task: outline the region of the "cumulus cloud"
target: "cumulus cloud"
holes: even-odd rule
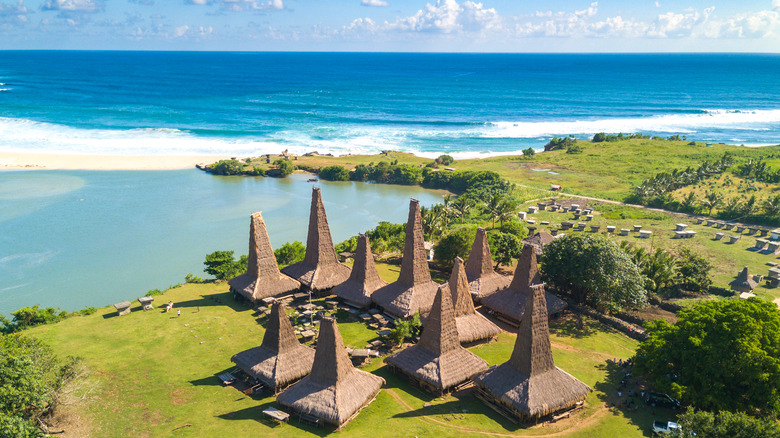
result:
[[[28,16],[27,18],[28,11],[27,7],[23,4],[23,0],[20,0],[16,3],[7,4],[0,2],[0,22],[8,24],[22,24],[28,22]]]
[[[516,24],[514,28],[514,35],[521,37],[563,37],[575,35],[582,35],[587,32],[590,18],[596,16],[598,12],[598,2],[592,2],[587,8],[570,12],[561,11],[555,12],[551,10],[543,11],[536,11],[533,16],[536,20],[526,20],[525,22]]]
[[[220,4],[222,9],[235,12],[246,11],[258,11],[279,10],[283,10],[284,8],[283,0],[270,0],[266,2],[260,2],[252,0],[221,0]]]
[[[102,11],[104,8],[104,4],[102,0],[48,0],[41,5],[41,9],[50,11],[73,12],[78,12],[85,13]]]
[[[485,8],[482,3],[473,2],[469,0],[459,3],[455,0],[437,0],[436,4],[428,3],[413,15],[399,18],[392,22],[386,21],[380,24],[369,18],[358,18],[342,28],[339,33],[346,34],[353,32],[405,32],[412,33],[416,32],[442,34],[475,33],[499,29],[501,25],[501,19],[494,8]]]
[[[360,5],[367,6],[371,6],[380,7],[389,6],[389,2],[382,0],[362,0]]]

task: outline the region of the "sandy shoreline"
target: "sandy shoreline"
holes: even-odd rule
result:
[[[5,152],[0,152],[0,170],[33,170],[37,169],[46,170],[166,170],[191,168],[200,163],[208,164],[229,157],[223,156],[129,156],[105,155],[55,154],[19,153]]]

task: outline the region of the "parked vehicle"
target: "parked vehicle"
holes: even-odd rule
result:
[[[655,434],[660,435],[668,435],[682,431],[677,423],[670,421],[654,421],[652,429]]]
[[[659,406],[674,409],[678,409],[680,406],[680,402],[677,400],[664,393],[650,392],[645,396],[645,402],[653,407]]]

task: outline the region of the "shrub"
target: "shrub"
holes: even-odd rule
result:
[[[532,157],[535,155],[535,151],[534,149],[529,147],[530,148],[524,149],[522,150],[523,156]]]
[[[197,284],[207,282],[204,279],[191,273],[188,273],[185,277],[185,283],[193,283]]]
[[[435,163],[438,164],[447,166],[451,164],[455,161],[453,157],[445,154],[446,155],[440,155],[437,159],[436,157]]]
[[[318,176],[322,179],[330,181],[348,181],[350,178],[350,173],[345,167],[338,165],[332,165],[321,168],[318,173]]]
[[[570,137],[563,137],[559,138],[554,136],[544,147],[544,151],[551,151],[569,148],[573,144],[577,141],[573,137],[569,136]]]
[[[475,227],[462,226],[452,230],[441,239],[434,247],[434,259],[443,266],[452,266],[455,257],[467,258],[469,252],[474,241],[476,231]]]
[[[293,173],[295,167],[291,161],[284,159],[280,158],[273,162],[276,167],[275,176],[280,177],[286,177]]]
[[[206,168],[212,173],[218,175],[239,175],[244,173],[244,165],[236,159],[231,159],[229,160],[221,160]]]
[[[511,219],[506,221],[501,224],[500,228],[500,232],[512,235],[521,240],[527,237],[528,232],[524,224],[519,221],[516,217],[512,217]]]
[[[602,132],[595,134],[592,140],[592,142],[596,143],[599,142],[605,142],[606,140],[606,134]]]
[[[153,290],[149,290],[145,295],[145,296],[150,297],[163,295],[164,292],[162,290],[158,289],[151,289]]]
[[[513,259],[519,258],[522,250],[523,245],[520,239],[516,236],[512,234],[501,232],[497,233],[492,233],[488,235],[491,252],[491,256],[496,265],[496,269],[501,264],[508,266],[512,264]]]
[[[247,255],[241,257],[236,262],[233,251],[216,251],[207,255],[204,262],[205,267],[204,271],[218,279],[223,280],[232,278],[245,272],[247,264]]]
[[[278,266],[285,266],[304,260],[306,248],[300,241],[295,241],[291,243],[287,242],[274,251]]]
[[[348,239],[336,245],[335,246],[335,252],[338,254],[344,252],[354,253],[356,250],[358,238],[357,236],[353,236]]]

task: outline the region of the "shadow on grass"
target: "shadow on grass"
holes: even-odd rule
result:
[[[551,334],[579,339],[580,339],[592,336],[596,334],[597,330],[589,325],[596,324],[597,322],[592,321],[588,324],[588,320],[578,315],[569,315],[571,316],[550,320],[549,330]]]
[[[220,378],[218,376],[225,373],[229,373],[236,368],[235,367],[231,367],[218,372],[213,375],[209,376],[199,379],[192,380],[188,382],[194,386],[223,386],[227,387],[231,385],[224,385]]]
[[[283,408],[277,404],[275,407],[275,400],[270,398],[259,405],[219,415],[216,417],[224,420],[237,421],[254,421],[273,429],[277,429],[293,427],[312,434],[322,437],[327,436],[335,431],[329,426],[318,427],[305,424],[300,422],[297,415],[291,413],[287,422],[282,422],[266,417],[262,412],[271,406],[286,412],[289,410]]]
[[[236,300],[231,292],[222,292],[209,295],[201,295],[200,299],[191,300],[174,303],[173,311],[174,310],[185,308],[197,308],[211,306],[226,306],[237,312],[243,312],[251,310],[251,307],[243,303]]]

